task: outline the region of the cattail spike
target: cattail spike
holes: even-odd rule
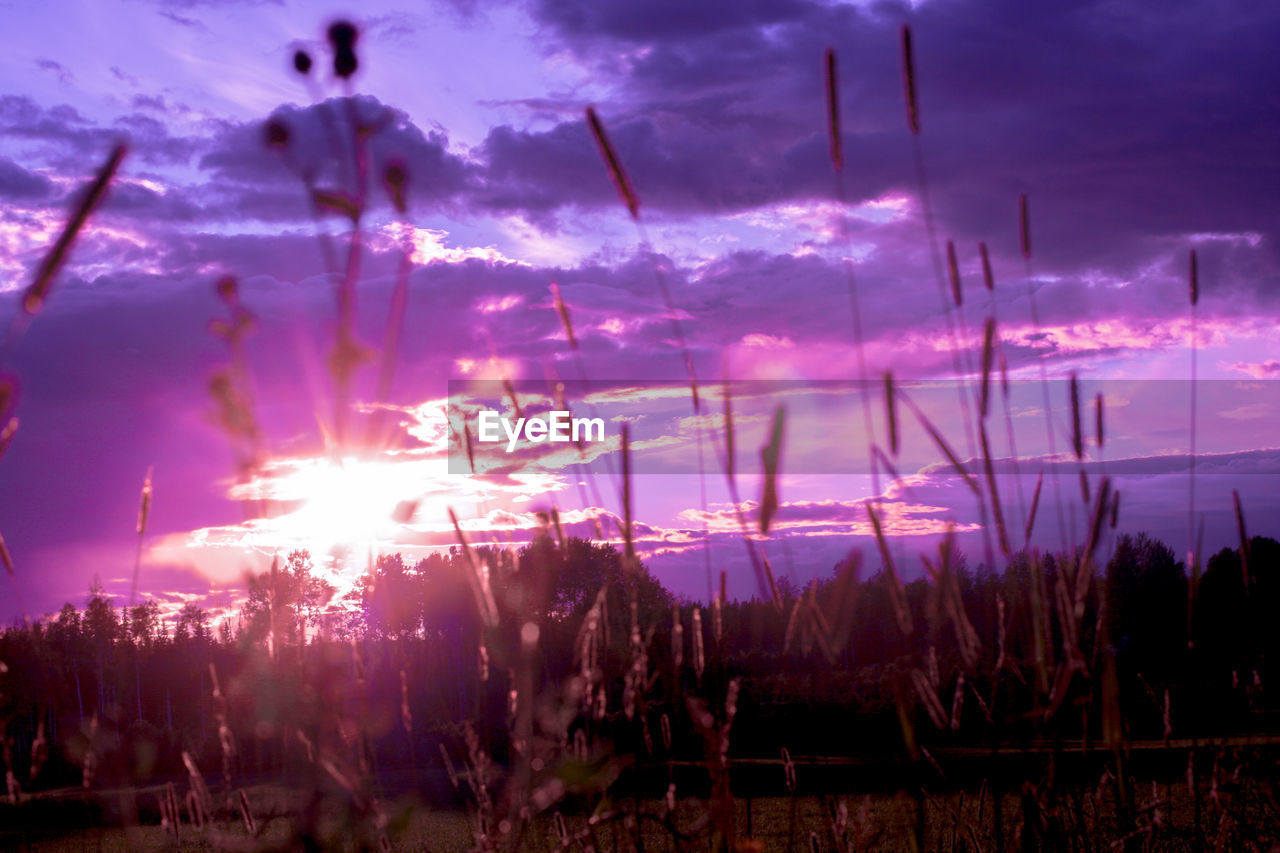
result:
[[[1043,484],[1043,471],[1041,471],[1038,476],[1029,511],[1025,529],[1025,538],[1029,542],[1033,531],[1041,495]]]
[[[1199,296],[1198,267],[1196,251],[1192,249],[1189,254],[1189,278],[1190,302],[1193,307],[1197,305]]]
[[[833,49],[828,48],[825,54],[826,90],[828,110],[828,126],[830,142],[830,152],[835,172],[841,172],[843,168],[842,141],[841,134],[836,57]]]
[[[994,290],[994,277],[987,247],[985,242],[979,241],[978,246],[983,271],[984,283],[987,290],[993,292]]]
[[[901,46],[908,124],[910,131],[915,135],[920,134],[920,123],[916,88],[912,36],[910,26],[904,25],[901,30]]]
[[[1028,197],[1026,193],[1021,193],[1019,200],[1019,215],[1020,243],[1022,255],[1026,259],[1030,259],[1031,255],[1031,242],[1029,220]]]
[[[12,556],[3,535],[0,535],[0,560],[3,564],[7,573],[11,577],[15,575],[14,564]]]
[[[896,456],[899,450],[899,437],[894,380],[892,372],[887,372],[884,377],[884,381],[886,408],[886,416],[890,441],[891,452]]]
[[[1070,379],[1070,393],[1072,412],[1072,435],[1073,449],[1078,461],[1083,459],[1083,436],[1081,422],[1081,411],[1078,381],[1076,374],[1072,373]]]
[[[995,317],[988,317],[985,324],[981,367],[980,404],[980,415],[983,420],[987,417],[990,407],[990,382],[993,366],[995,335]]]
[[[629,425],[624,423],[622,428],[621,437],[622,467],[622,500],[624,513],[623,528],[623,534],[625,542],[625,567],[628,574],[635,568],[636,559],[633,538],[632,488],[631,475],[630,450]]]
[[[962,286],[954,244],[950,239],[946,245],[948,270],[952,291],[954,303],[957,308],[963,304],[963,295]]]
[[[102,200],[126,153],[125,145],[117,145],[85,191],[52,249],[43,259],[32,282],[24,292],[21,305],[26,315],[33,316],[43,308],[54,279],[66,260],[71,247],[90,215]]]
[[[638,219],[639,201],[615,151],[593,107],[588,106],[586,110],[586,118],[592,134],[600,150],[612,179],[632,219]]]
[[[1104,399],[1102,394],[1098,393],[1095,398],[1095,423],[1096,441],[1099,448],[1103,447],[1105,438],[1104,425]]]
[[[759,520],[761,532],[767,534],[770,528],[773,517],[779,505],[777,483],[785,420],[785,407],[780,405],[775,411],[769,442],[761,451],[764,474]]]
[[[153,469],[149,468],[142,487],[140,495],[140,503],[136,529],[137,534],[141,537],[145,534],[147,526],[152,497],[152,483]]]
[[[550,285],[555,307],[564,327],[571,348],[576,350],[579,346],[571,324],[568,308],[562,297],[558,283],[553,281]]]

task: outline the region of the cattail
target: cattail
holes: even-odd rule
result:
[[[1120,493],[1118,489],[1113,492],[1112,499],[1112,504],[1110,514],[1110,526],[1113,530],[1117,527],[1119,506],[1120,506]]]
[[[637,561],[633,538],[633,519],[629,424],[624,423],[621,432],[623,508],[624,512],[623,529],[623,535],[625,544],[624,569],[629,573],[635,570]]]
[[[480,681],[487,682],[489,678],[489,652],[483,641],[478,645],[478,676]]]
[[[836,57],[833,49],[828,48],[825,54],[826,90],[828,110],[828,126],[830,142],[830,152],[835,172],[841,172],[843,167],[842,145],[836,61]]]
[[[309,74],[313,64],[311,57],[307,51],[299,49],[294,52],[293,57],[293,66],[296,72],[304,76]]]
[[[501,380],[503,391],[511,402],[513,408],[517,419],[523,419],[523,412],[514,386],[509,378],[503,377]]]
[[[981,368],[980,403],[980,416],[985,420],[989,411],[990,389],[990,382],[993,366],[994,346],[996,325],[994,317],[988,317],[985,324]]]
[[[780,405],[775,411],[768,444],[760,451],[764,470],[764,479],[760,504],[759,526],[762,533],[768,534],[773,517],[779,506],[777,483],[785,419],[785,406]]]
[[[554,305],[564,327],[571,348],[576,350],[579,346],[572,327],[568,308],[562,297],[560,288],[557,282],[551,281],[550,287],[553,298]]]
[[[140,497],[140,505],[136,528],[136,532],[140,537],[144,535],[147,527],[152,496],[152,477],[153,469],[149,468],[142,487]]]
[[[1095,430],[1097,446],[1102,449],[1104,443],[1104,401],[1102,393],[1098,393],[1095,398]]]
[[[990,292],[994,292],[994,277],[987,247],[985,242],[980,241],[978,245],[982,268],[985,288]]]
[[[586,117],[589,127],[605,161],[610,175],[632,219],[638,219],[639,200],[593,107],[587,106]]]
[[[952,289],[953,300],[957,308],[961,307],[963,303],[963,295],[962,286],[954,244],[950,239],[946,245],[947,262],[949,277]]]
[[[912,134],[918,135],[920,131],[920,124],[916,89],[912,37],[911,31],[909,26],[904,25],[901,29],[901,47],[908,125]]]
[[[1021,193],[1019,200],[1019,226],[1021,251],[1024,258],[1029,260],[1031,256],[1031,240],[1029,222],[1029,218],[1028,197],[1026,193]]]
[[[884,380],[886,415],[891,451],[896,457],[899,451],[899,438],[894,379],[892,372],[886,372]]]
[[[1072,413],[1072,435],[1073,449],[1077,459],[1082,461],[1083,455],[1083,438],[1081,422],[1081,410],[1078,381],[1075,372],[1070,375],[1070,393]]]
[[[2,534],[0,534],[0,562],[2,562],[10,578],[14,576],[14,562],[10,551]]]
[[[55,277],[66,261],[72,244],[94,210],[102,200],[126,153],[125,145],[117,145],[84,192],[61,234],[50,251],[42,260],[31,283],[23,293],[22,308],[27,316],[34,316],[43,308]]]
[[[474,447],[473,442],[468,423],[464,416],[462,426],[462,430],[467,458],[471,472],[475,474]]]
[[[15,416],[9,418],[4,427],[0,431],[0,458],[2,458],[13,438],[19,426],[19,419]],[[0,405],[0,414],[4,408]]]
[[[700,680],[705,668],[705,650],[700,609],[695,606],[692,611],[693,655],[693,663],[696,675]]]
[[[1026,525],[1025,530],[1025,537],[1028,542],[1030,540],[1036,517],[1042,489],[1044,476],[1042,470],[1038,476],[1037,482],[1035,487]]]
[[[1189,253],[1189,283],[1190,302],[1193,308],[1198,304],[1199,292],[1197,255],[1193,248]]]

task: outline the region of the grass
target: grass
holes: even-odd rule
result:
[[[733,821],[739,851],[833,851],[836,832],[858,851],[900,851],[913,847],[919,815],[917,799],[904,792],[845,796],[766,796],[734,799]],[[237,821],[218,823],[215,833],[201,834],[186,827],[180,844],[168,830],[154,823],[128,828],[112,826],[65,831],[54,829],[0,833],[0,843],[31,851],[219,850],[238,850],[252,843],[256,849],[274,849],[293,840],[300,806],[296,790],[261,786],[248,791],[254,810],[262,816],[257,837],[251,838]],[[563,849],[559,826],[572,838],[591,843],[599,853],[632,850],[635,841],[646,851],[707,850],[711,842],[699,800],[677,800],[671,823],[686,838],[678,839],[655,819],[641,819],[639,832],[630,831],[624,819],[592,822],[587,814],[564,814],[561,825],[554,812],[542,815],[527,827],[520,849],[543,852]],[[991,826],[992,795],[984,787],[965,791],[923,795],[923,847],[927,850],[993,850]],[[447,851],[470,849],[474,842],[472,818],[464,811],[433,808],[408,801],[392,802],[389,842],[400,850]],[[1144,795],[1138,806],[1145,829],[1135,836],[1164,850],[1193,850],[1195,803],[1184,781],[1144,782]],[[1112,837],[1121,829],[1122,811],[1104,783],[1081,797],[1078,812],[1085,822],[1082,828],[1058,814],[1048,819],[1063,821],[1063,831],[1083,830],[1082,838]],[[1011,838],[1021,835],[1026,803],[1023,792],[1008,792],[1001,798]],[[615,804],[621,815],[665,813],[662,800],[621,800]],[[331,838],[333,850],[357,850],[354,841],[343,842],[339,815],[321,819],[322,835]],[[585,845],[573,840],[570,849],[585,849]]]

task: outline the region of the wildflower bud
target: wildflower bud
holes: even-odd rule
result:
[[[275,148],[282,148],[288,146],[290,139],[290,133],[287,127],[282,123],[276,120],[272,120],[267,122],[265,129],[266,144],[270,147]]]
[[[405,213],[407,206],[406,197],[407,173],[403,163],[396,161],[388,164],[384,172],[383,179],[387,190],[398,212]]]
[[[333,23],[328,29],[328,38],[334,52],[334,72],[336,76],[346,79],[351,77],[359,66],[354,49],[358,33],[356,27],[348,21],[341,20]]]
[[[234,304],[237,300],[237,283],[234,277],[230,276],[224,276],[217,281],[216,286],[216,290],[219,297],[227,304]]]

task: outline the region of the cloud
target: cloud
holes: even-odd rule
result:
[[[70,84],[74,82],[75,78],[73,74],[60,63],[54,60],[47,58],[37,58],[35,62],[36,66],[42,70],[47,71],[55,75],[62,84]]]
[[[0,198],[13,201],[28,201],[45,199],[51,195],[52,183],[46,178],[28,171],[7,158],[0,158]]]

